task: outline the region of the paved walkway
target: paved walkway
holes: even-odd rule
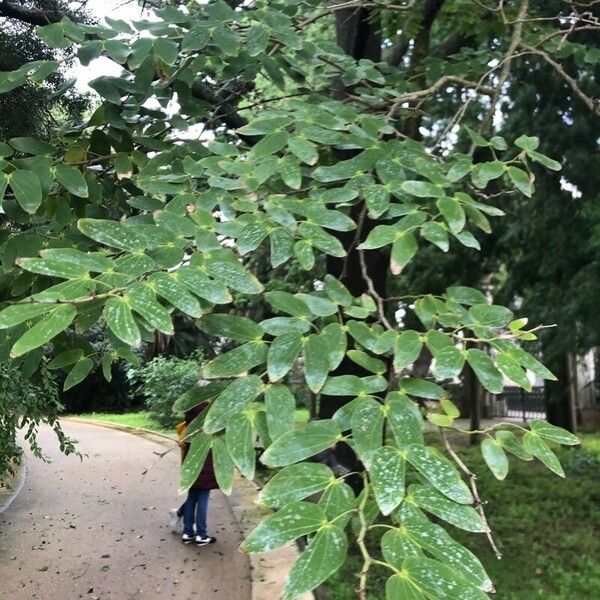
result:
[[[216,544],[200,548],[182,545],[178,536],[172,534],[168,525],[168,509],[182,500],[176,496],[179,454],[176,450],[157,461],[157,454],[167,449],[153,437],[149,439],[96,425],[64,422],[64,430],[79,441],[78,450],[89,455],[81,462],[75,456],[65,457],[59,452],[56,440],[49,428],[41,428],[39,440],[52,462],[48,464],[27,455],[27,477],[22,492],[0,517],[0,597],[14,600],[131,599],[144,598],[149,600],[198,598],[216,600],[249,600],[251,591],[248,558],[238,550],[241,539],[238,527],[222,493],[212,492],[209,510],[209,530],[219,538]]]

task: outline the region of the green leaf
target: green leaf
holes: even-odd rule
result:
[[[218,356],[204,365],[202,372],[203,376],[210,379],[226,377],[233,377],[245,372],[265,362],[267,355],[267,345],[262,341],[252,341],[237,347],[225,353]]]
[[[488,596],[474,585],[464,579],[457,577],[454,571],[447,566],[435,560],[423,557],[408,557],[403,564],[403,568],[413,584],[423,591],[427,596],[440,600],[488,600]]]
[[[40,39],[47,45],[52,48],[67,48],[71,42],[65,37],[61,23],[53,23],[46,25],[37,27],[36,32]]]
[[[390,515],[400,504],[404,498],[405,488],[405,474],[406,468],[405,461],[401,456],[398,450],[390,446],[384,446],[379,448],[373,453],[369,467],[369,475],[371,480],[376,501],[383,515]]]
[[[360,401],[352,413],[351,420],[354,448],[364,464],[370,469],[372,457],[376,450],[382,446],[383,442],[383,436],[384,414],[382,405],[374,399],[367,398]]]
[[[398,573],[387,579],[385,588],[386,594],[386,600],[426,600],[426,598],[420,590],[404,574]]]
[[[349,350],[347,353],[348,357],[354,362],[366,370],[379,375],[384,375],[387,370],[387,368],[384,362],[371,356],[364,352],[359,350]]]
[[[457,471],[451,462],[436,450],[434,448],[418,445],[413,445],[408,448],[408,460],[411,464],[433,487],[452,500],[461,504],[472,504],[473,498],[468,487],[460,477]]]
[[[290,188],[298,190],[302,187],[302,175],[299,163],[293,156],[288,155],[279,160],[279,172],[284,183]]]
[[[348,546],[346,535],[343,530],[336,526],[329,525],[320,529],[308,545],[291,569],[286,579],[286,585],[283,593],[282,600],[292,600],[317,587],[327,579],[343,565],[345,560]]]
[[[443,388],[433,382],[418,378],[403,378],[399,380],[399,385],[400,389],[410,395],[435,400],[439,400],[445,393]]]
[[[386,562],[398,569],[402,569],[402,561],[409,556],[421,556],[422,552],[420,546],[413,541],[406,533],[405,529],[388,529],[381,539],[381,547],[383,556]]]
[[[75,349],[62,352],[53,359],[48,365],[48,369],[56,369],[73,364],[77,362],[84,357],[84,351],[80,347]]]
[[[267,156],[272,155],[284,148],[287,144],[288,140],[288,133],[284,131],[280,131],[268,134],[255,144],[252,148],[250,155],[253,159],[263,158]]]
[[[437,206],[446,221],[451,232],[455,234],[459,233],[464,227],[466,220],[465,212],[459,202],[452,198],[445,197],[438,199]]]
[[[274,291],[265,293],[265,298],[267,301],[275,310],[299,317],[306,317],[310,318],[312,314],[308,306],[300,299],[289,293],[280,291]]]
[[[65,391],[73,387],[85,379],[92,369],[94,365],[92,358],[86,357],[88,358],[83,358],[76,363],[67,376],[64,382],[63,391]]]
[[[10,175],[9,183],[17,201],[22,208],[29,214],[34,214],[42,203],[42,190],[40,181],[36,174],[30,171],[18,170],[14,170]]]
[[[481,452],[486,463],[497,480],[504,480],[508,474],[509,466],[508,459],[502,447],[502,445],[495,440],[490,438],[485,438],[481,444]]]
[[[454,300],[459,303],[467,305],[486,304],[487,300],[484,294],[480,291],[474,288],[463,286],[455,286],[447,288],[447,292],[448,298]]]
[[[463,530],[473,532],[479,533],[487,531],[487,527],[480,517],[478,512],[471,506],[456,503],[450,500],[430,486],[412,484],[414,485],[409,486],[407,500],[410,498],[419,507],[431,513],[437,517]]]
[[[412,233],[406,232],[396,238],[396,239],[392,245],[390,264],[390,269],[393,275],[399,275],[403,269],[410,261],[416,253],[418,249],[418,245],[415,237]]]
[[[110,220],[92,219],[80,219],[77,224],[79,230],[86,236],[101,244],[114,247],[134,253],[145,249],[147,242],[139,231],[132,227],[126,227],[122,223]]]
[[[510,179],[517,189],[523,194],[527,197],[531,197],[533,193],[533,185],[528,174],[524,171],[516,167],[510,166],[508,169],[508,174]]]
[[[225,314],[211,314],[203,316],[201,320],[197,323],[199,328],[210,335],[241,341],[253,341],[262,339],[264,332],[261,327],[249,318],[240,316]]]
[[[336,369],[341,363],[345,355],[347,344],[347,338],[342,326],[337,323],[331,323],[324,328],[320,336],[324,338],[329,350],[329,362],[330,370]]]
[[[224,390],[219,394],[211,404],[208,410],[204,424],[204,431],[211,434],[219,431],[228,425],[230,420],[241,412],[263,392],[263,384],[259,376],[253,375],[249,375],[235,380]]]
[[[366,187],[363,192],[363,196],[368,210],[369,217],[375,219],[379,217],[388,210],[390,203],[390,195],[387,188],[385,186],[378,184],[374,184]]]
[[[331,420],[311,421],[301,429],[283,434],[273,442],[261,457],[261,462],[270,467],[286,466],[306,459],[334,445],[338,440],[341,434],[339,423]]]
[[[81,171],[75,167],[65,164],[61,164],[56,167],[56,179],[70,192],[77,197],[88,198],[88,185]]]
[[[495,433],[496,438],[503,448],[518,458],[527,461],[533,460],[533,456],[524,450],[523,446],[514,434],[510,431],[500,430]]]
[[[487,353],[478,349],[470,349],[466,352],[467,363],[471,366],[477,377],[485,389],[494,394],[498,394],[502,392],[503,388],[503,381],[502,376]]]
[[[343,528],[351,518],[351,511],[355,510],[357,501],[352,488],[347,484],[338,479],[330,482],[330,483],[321,496],[319,500],[319,505],[322,506],[326,514],[327,518],[331,520],[336,519],[336,523]]]
[[[3,329],[15,326],[35,318],[50,311],[53,307],[51,304],[36,304],[32,302],[27,303],[22,303],[9,306],[0,312],[0,329]]]
[[[449,249],[449,245],[448,234],[445,226],[435,221],[426,221],[421,227],[421,234],[423,238],[429,241],[446,253]]]
[[[430,422],[434,425],[440,427],[452,427],[454,423],[454,418],[449,416],[445,414],[435,413],[429,413],[427,417]]]
[[[386,415],[396,443],[399,448],[403,449],[413,444],[423,444],[422,430],[423,426],[423,419],[421,414],[417,405],[404,394],[397,392],[390,392],[386,398]]]
[[[462,370],[465,360],[465,354],[453,345],[449,345],[434,353],[435,362],[434,371],[437,378],[442,379],[452,378],[458,375]]]
[[[481,325],[487,327],[505,327],[513,318],[513,313],[508,308],[498,305],[480,304],[476,304],[469,309],[469,314]]]
[[[214,436],[211,445],[213,462],[216,479],[220,489],[225,495],[230,495],[233,487],[234,469],[234,465],[229,453],[225,440],[223,436]]]
[[[204,255],[206,267],[209,275],[218,281],[240,292],[250,294],[256,294],[262,291],[263,287],[256,277],[247,271],[234,254],[226,249],[212,251]]]
[[[529,431],[525,433],[523,437],[523,446],[525,451],[537,458],[549,469],[561,477],[565,477],[564,471],[557,456],[553,452],[538,433]]]
[[[162,297],[175,307],[184,313],[194,317],[199,317],[202,313],[202,308],[198,300],[188,290],[184,285],[180,283],[174,275],[170,273],[155,273],[149,280],[151,285],[156,291],[158,295]]]
[[[131,287],[124,298],[132,309],[136,312],[150,325],[156,329],[171,336],[174,332],[173,326],[169,312],[158,301],[153,291],[148,285],[140,284]]]
[[[398,235],[398,229],[391,225],[376,225],[369,233],[365,241],[361,243],[358,247],[359,250],[366,250],[377,249],[390,244],[394,242]]]
[[[113,297],[108,300],[104,306],[103,315],[110,330],[122,341],[131,346],[137,347],[141,342],[141,338],[139,329],[132,314],[130,305],[124,299]]]
[[[249,480],[253,480],[255,475],[256,457],[252,427],[252,423],[246,414],[242,413],[235,416],[230,415],[227,420],[227,428],[225,437],[229,454],[235,465],[243,476]]]
[[[530,158],[547,168],[554,171],[560,171],[562,167],[560,163],[541,153],[532,150],[527,153]]]
[[[259,495],[259,501],[268,506],[277,508],[306,498],[325,489],[335,479],[329,467],[319,463],[298,463],[284,468],[272,477],[265,485]]]
[[[324,280],[324,290],[327,296],[335,303],[344,306],[348,306],[352,304],[353,298],[345,286],[337,279],[330,274],[326,274]]]
[[[173,65],[177,60],[179,53],[179,48],[177,44],[171,40],[164,38],[158,38],[154,40],[153,47],[155,55],[169,65]]]
[[[411,330],[407,330],[400,334],[396,339],[394,351],[394,366],[399,369],[409,366],[415,362],[420,355],[423,344],[420,334],[418,332]]]
[[[48,143],[36,138],[28,137],[16,137],[8,140],[9,144],[18,151],[26,154],[37,155],[53,155],[56,151],[55,147]]]
[[[529,425],[532,431],[544,438],[562,445],[578,445],[581,443],[578,437],[563,428],[553,425],[544,420],[536,419],[529,419]]]
[[[73,262],[49,259],[25,258],[19,258],[16,262],[20,267],[28,271],[52,277],[58,277],[72,279],[76,279],[85,278],[87,274],[87,269],[83,265]]]
[[[402,183],[401,187],[402,191],[414,196],[422,198],[440,198],[444,196],[444,190],[439,186],[429,182],[423,181],[407,180]]]
[[[12,347],[9,355],[14,358],[24,355],[34,349],[42,346],[67,328],[73,321],[77,313],[76,309],[73,305],[67,304],[63,304],[55,307],[45,316],[22,335]]]
[[[228,386],[230,382],[226,381],[216,381],[201,385],[195,386],[179,397],[174,403],[172,409],[173,413],[178,414],[182,414],[204,402],[216,396],[224,390]]]
[[[193,485],[202,469],[211,446],[211,437],[203,433],[197,433],[191,440],[190,446],[182,466],[180,477],[179,490],[180,494],[184,493]]]
[[[324,385],[331,367],[330,356],[331,348],[328,344],[328,338],[324,333],[320,335],[310,334],[304,345],[304,371],[306,382],[310,390],[314,393],[318,393]]]
[[[527,151],[535,151],[539,145],[539,138],[532,136],[522,135],[516,139],[514,143],[518,147],[523,149]]]
[[[302,347],[302,339],[300,334],[296,332],[282,334],[274,339],[269,348],[267,358],[267,371],[270,381],[274,382],[279,380],[285,376],[291,369]]]
[[[270,35],[269,30],[261,25],[252,25],[248,30],[246,37],[246,49],[250,57],[255,57],[263,54],[267,47]]]
[[[531,391],[532,385],[527,376],[527,374],[521,367],[517,361],[512,358],[508,353],[499,353],[496,358],[496,362],[497,366],[504,376],[510,379],[515,383],[528,391]]]
[[[305,138],[299,137],[291,137],[288,141],[288,148],[299,160],[309,165],[313,165],[317,162],[319,157],[318,153],[317,146]]]
[[[535,358],[520,347],[515,345],[512,343],[505,340],[499,340],[501,341],[496,341],[494,345],[504,352],[508,354],[520,364],[542,378],[555,381],[557,378],[541,363]]]
[[[321,527],[326,521],[325,513],[319,505],[307,502],[297,502],[286,506],[274,514],[267,517],[251,532],[241,546],[242,550],[249,553],[268,552],[300,537],[312,533]]]

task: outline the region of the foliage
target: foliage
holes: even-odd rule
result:
[[[600,550],[598,537],[589,535],[590,528],[598,526],[599,514],[590,499],[597,496],[599,454],[598,449],[599,435],[582,435],[582,450],[559,450],[558,454],[564,463],[568,479],[560,482],[547,477],[542,466],[521,463],[511,464],[511,473],[505,481],[499,482],[485,468],[478,449],[459,446],[466,461],[473,470],[479,474],[480,487],[488,502],[488,518],[494,529],[503,554],[502,560],[498,561],[483,541],[479,541],[469,534],[453,527],[453,535],[479,556],[498,588],[494,597],[500,600],[561,600],[568,598],[596,597],[600,592],[600,571],[595,558]],[[350,549],[349,561],[326,585],[324,591],[328,600],[350,600],[355,598],[356,579],[354,575],[361,567],[360,550],[355,546]],[[368,600],[385,600],[386,569],[376,567],[368,591]],[[372,536],[367,543],[375,556],[380,553],[378,536]]]
[[[184,360],[173,356],[158,356],[142,366],[127,370],[127,376],[130,386],[130,395],[134,397],[142,395],[149,414],[149,417],[163,428],[168,429],[173,427],[181,418],[182,414],[174,414],[172,408],[174,403],[181,395],[198,381],[202,356],[201,352],[197,351]]]
[[[52,427],[57,437],[61,450],[67,454],[74,452],[74,441],[67,437],[62,430],[58,418],[63,408],[58,399],[58,388],[52,373],[47,367],[47,361],[43,358],[36,377],[30,379],[20,370],[9,364],[0,364],[0,487],[6,482],[6,477],[14,473],[14,468],[21,461],[22,451],[15,434],[18,428],[24,429],[24,438],[35,456],[43,459],[43,452],[37,441],[37,432],[40,424],[45,423]]]
[[[234,468],[250,480],[255,474],[255,437],[266,447],[260,462],[281,469],[264,490],[269,504],[278,508],[242,544],[247,552],[265,552],[305,535],[310,542],[289,574],[283,599],[292,599],[319,585],[345,562],[349,537],[361,550],[358,596],[364,598],[372,566],[387,569],[386,598],[484,599],[494,587],[479,559],[426,514],[466,527],[494,545],[474,477],[446,437],[459,414],[443,385],[469,366],[489,393],[501,393],[505,377],[529,390],[528,370],[547,380],[555,376],[520,345],[536,338],[535,329],[477,289],[459,285],[411,296],[412,325],[400,327],[392,315],[395,300],[380,283],[401,276],[416,255],[431,247],[444,253],[459,247],[480,248],[474,230],[491,231],[490,219],[504,214],[495,201],[498,188],[530,198],[534,192],[533,164],[557,171],[562,165],[539,151],[539,139],[526,130],[506,139],[490,132],[489,99],[495,108],[517,51],[559,64],[566,50],[595,65],[599,55],[563,34],[578,31],[578,17],[566,33],[559,20],[539,21],[526,0],[504,11],[458,0],[447,5],[440,34],[471,32],[474,23],[485,23],[463,46],[437,59],[425,56],[432,22],[443,2],[425,2],[426,16],[416,3],[373,3],[373,11],[354,2],[318,8],[319,2],[259,2],[238,11],[223,1],[209,2],[192,14],[170,7],[158,11],[159,20],[127,23],[109,18],[104,26],[79,24],[65,18],[36,30],[50,47],[74,46],[83,64],[104,53],[124,67],[120,77],[100,77],[91,83],[103,101],[88,121],[67,129],[57,129],[49,142],[31,138],[11,139],[1,146],[4,211],[23,228],[9,237],[4,249],[6,306],[0,313],[2,359],[35,364],[41,349],[51,342],[56,366],[69,367],[68,384],[78,384],[93,367],[93,358],[77,341],[102,317],[112,346],[98,357],[107,370],[115,359],[133,357],[130,348],[174,332],[173,317],[179,312],[197,320],[201,330],[228,343],[227,350],[201,367],[206,386],[195,386],[196,372],[174,407],[181,412],[208,400],[209,406],[187,429],[191,444],[181,472],[181,492],[191,485],[211,448],[218,481],[229,492]],[[548,443],[577,444],[575,436],[539,420],[529,427],[489,428],[482,448],[487,466],[498,480],[509,477],[507,452],[524,461],[535,460],[564,477],[560,462]],[[454,93],[478,113],[480,127],[458,131],[470,148],[422,140],[423,106]],[[283,381],[301,355],[307,387],[335,412],[295,428],[293,396]],[[308,460],[335,447],[350,447],[362,464],[361,484],[350,488],[342,474]],[[310,289],[266,289],[273,272],[288,263],[315,275],[316,263],[327,271]],[[399,60],[381,61],[378,16],[393,30],[413,36]],[[230,311],[235,296],[259,297],[274,316],[252,319]],[[301,32],[336,12],[339,45]],[[152,398],[164,405],[175,384],[167,385],[165,361],[152,373]],[[442,453],[423,437],[424,419],[439,428],[445,447]],[[432,372],[410,373],[424,347],[435,357]],[[260,72],[279,95],[268,99],[253,87]],[[378,563],[366,545],[367,534],[378,536],[384,559]],[[19,85],[25,77],[23,71],[0,74],[0,85]],[[40,81],[57,67],[49,62],[30,67]],[[394,523],[386,533],[372,527],[379,514]],[[238,100],[255,92],[260,97],[238,111]],[[268,253],[269,264],[248,259],[254,253]],[[461,116],[445,115],[448,132]],[[318,502],[306,501],[314,493],[322,494]],[[193,138],[207,128],[204,142]]]
[[[133,427],[151,430],[160,432],[165,431],[172,433],[173,431],[172,427],[164,427],[157,422],[151,415],[149,411],[136,411],[138,412],[115,413],[93,412],[77,415],[78,418],[88,419],[94,421],[108,422]]]

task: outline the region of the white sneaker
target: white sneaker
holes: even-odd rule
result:
[[[177,532],[180,526],[181,517],[178,514],[178,512],[176,508],[172,508],[169,512],[170,520],[170,527],[173,533]]]
[[[183,534],[182,536],[182,540],[183,544],[189,544],[195,540],[194,536],[190,536],[186,534]]]

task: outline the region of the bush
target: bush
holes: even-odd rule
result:
[[[175,415],[172,410],[172,405],[176,399],[196,383],[199,377],[199,370],[204,356],[200,351],[196,351],[187,358],[183,359],[172,356],[160,356],[155,358],[139,368],[130,369],[127,374],[130,382],[131,396],[143,395],[145,399],[145,404],[149,411],[152,418],[164,428],[172,427],[181,419],[181,415]]]

